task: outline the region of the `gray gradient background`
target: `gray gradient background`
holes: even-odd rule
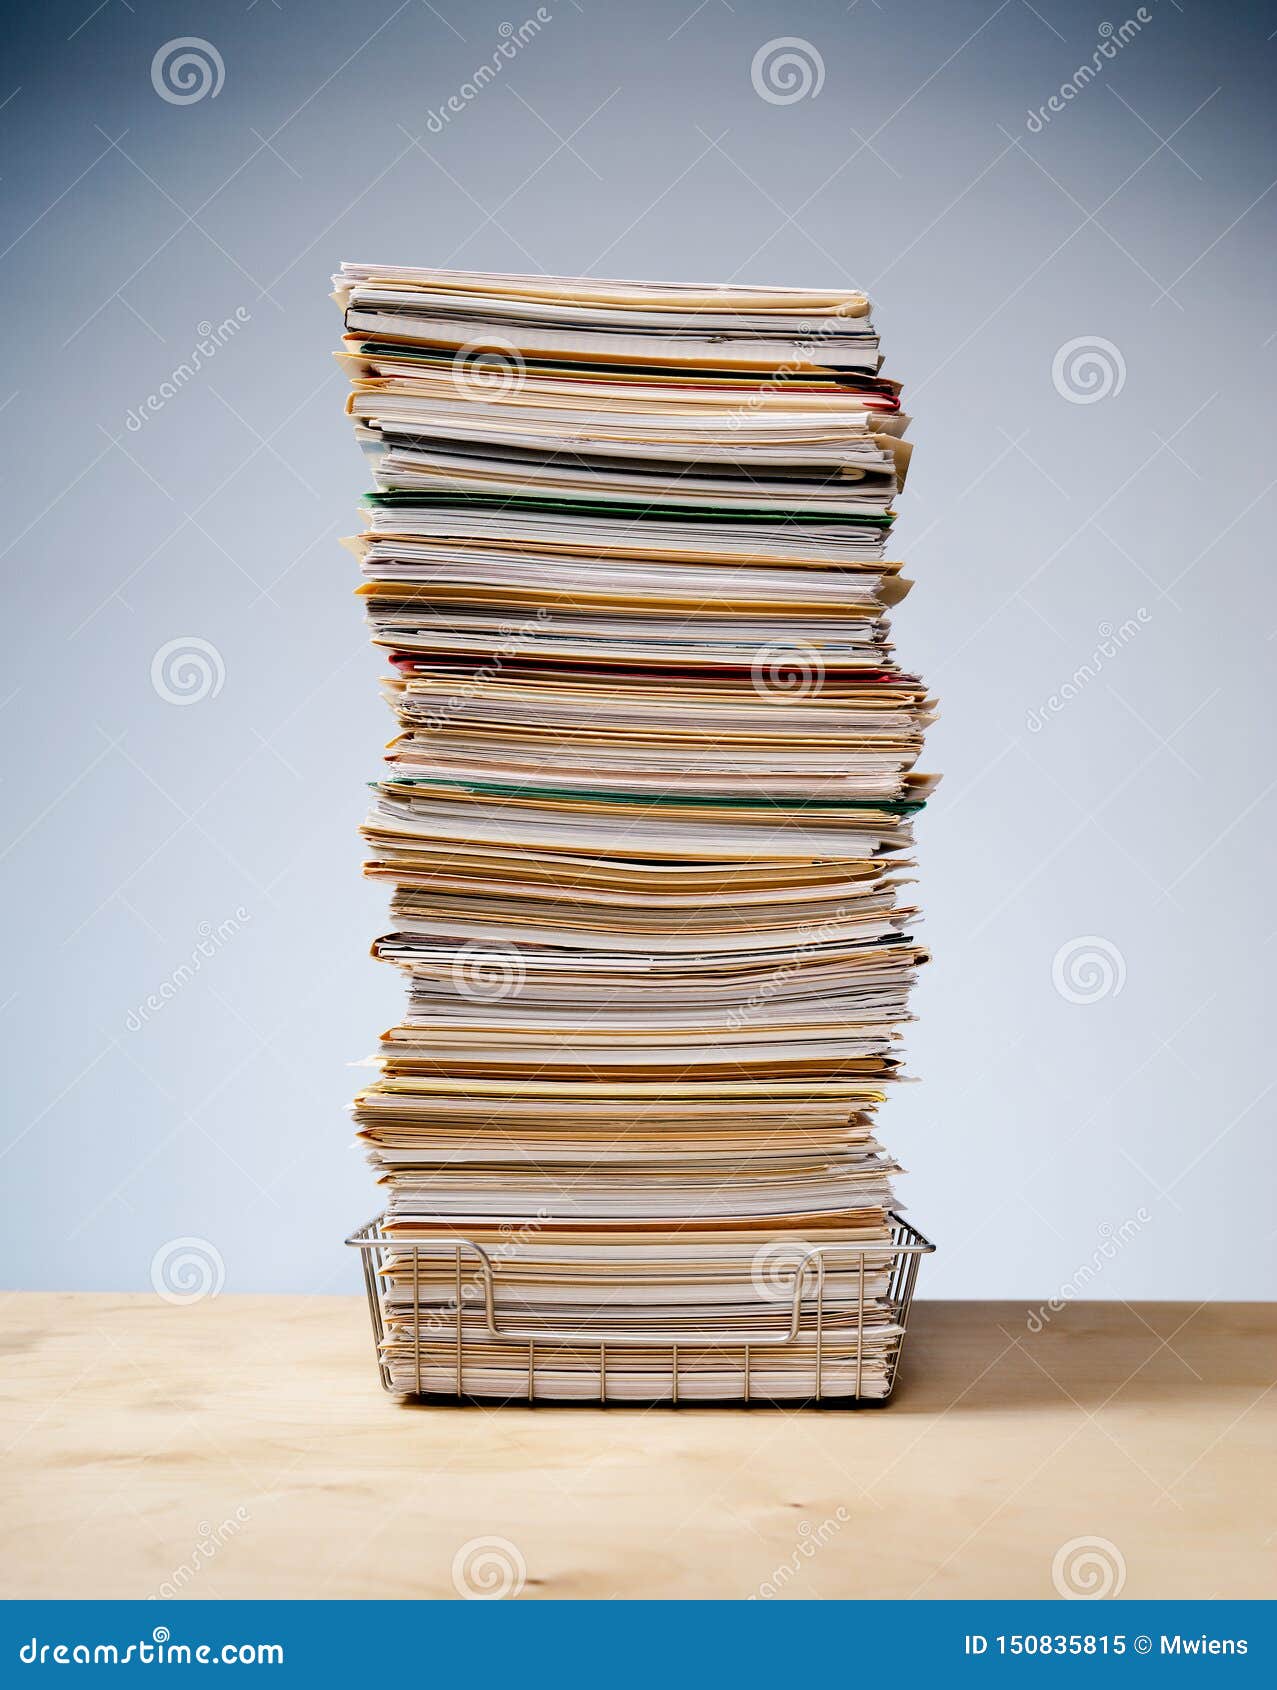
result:
[[[947,779],[920,828],[921,893],[936,959],[918,995],[909,1086],[884,1111],[883,1136],[906,1160],[909,1212],[943,1247],[922,1277],[924,1294],[1049,1297],[1126,1221],[1138,1230],[1088,1288],[1101,1297],[1274,1296],[1270,980],[1273,778],[1265,755],[1277,610],[1270,548],[1275,183],[1272,8],[1170,2],[1041,135],[1024,122],[1092,53],[1100,24],[1135,12],[1061,0],[815,3],[553,1],[543,33],[437,137],[425,123],[531,5],[426,3],[77,3],[7,9],[3,136],[7,584],[2,917],[7,958],[4,1282],[12,1286],[141,1288],[167,1240],[198,1236],[222,1253],[228,1290],[354,1290],[356,1269],[339,1240],[375,1203],[342,1110],[360,1075],[348,1067],[396,1015],[398,980],[366,959],[384,898],[358,878],[363,787],[389,730],[339,534],[350,531],[365,474],[344,419],[328,278],[339,259],[868,288],[892,373],[906,381],[917,449],[896,540],[919,586],[895,619],[900,657],[932,680],[944,707],[926,761]],[[152,53],[182,34],[209,38],[226,62],[218,97],[173,106],[150,85]],[[216,697],[174,708],[150,684],[156,648],[193,634],[218,648],[226,677]],[[770,105],[750,85],[754,51],[776,36],[805,37],[826,67],[818,97]],[[1056,348],[1081,336],[1111,340],[1127,366],[1122,391],[1094,404],[1068,403],[1051,381]],[[1123,990],[1076,1004],[1053,987],[1052,958],[1081,935],[1121,953]],[[252,318],[163,410],[130,433],[127,416],[238,306]],[[139,1031],[128,1016],[189,958],[202,929],[242,910],[239,932]],[[1115,626],[1145,612],[1139,632],[1037,733],[1027,723]]]

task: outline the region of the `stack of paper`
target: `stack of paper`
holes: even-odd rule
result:
[[[894,1163],[874,1138],[873,1115],[899,1071],[898,1034],[923,950],[911,936],[911,822],[934,782],[913,770],[932,711],[922,681],[895,665],[887,613],[909,587],[884,552],[908,458],[897,384],[884,378],[864,296],[846,292],[618,283],[346,265],[336,280],[356,431],[375,480],[356,550],[373,638],[389,655],[386,697],[399,722],[366,826],[370,875],[387,882],[393,917],[373,952],[404,971],[409,1006],[380,1044],[381,1077],[354,1104],[359,1133],[385,1190],[389,1237],[439,1241],[437,1253],[391,1255],[386,1355],[399,1388],[456,1389],[455,1307],[461,1291],[466,1392],[522,1395],[533,1344],[538,1396],[598,1396],[602,1344],[608,1396],[655,1399],[673,1393],[668,1345],[678,1341],[679,1396],[739,1397],[745,1367],[755,1396],[808,1397],[818,1365],[811,1335],[787,1345],[797,1268],[810,1250],[804,1293],[823,1275],[821,1389],[881,1395],[897,1330],[885,1301]]]

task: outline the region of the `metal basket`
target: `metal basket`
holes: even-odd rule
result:
[[[595,1375],[588,1402],[679,1405],[688,1401],[688,1357],[715,1356],[718,1369],[731,1368],[732,1388],[695,1401],[740,1404],[783,1400],[786,1406],[815,1403],[847,1406],[885,1403],[894,1388],[921,1258],[936,1246],[894,1212],[890,1242],[798,1246],[794,1257],[792,1299],[777,1324],[775,1303],[760,1303],[758,1324],[732,1331],[552,1328],[522,1329],[498,1313],[500,1270],[484,1247],[464,1238],[424,1239],[385,1234],[379,1215],[345,1240],[360,1252],[380,1380],[385,1391],[413,1400],[436,1403],[517,1401],[568,1405],[561,1393],[545,1389],[544,1376],[557,1359],[570,1355],[574,1378]],[[642,1366],[662,1377],[661,1386],[644,1398],[609,1390],[609,1349],[642,1353]],[[812,1390],[778,1396],[758,1377],[772,1356],[786,1350],[811,1370]],[[508,1371],[512,1352],[518,1356],[519,1389],[474,1389],[479,1345],[499,1345]],[[408,1384],[395,1383],[386,1346],[392,1323],[410,1326]],[[825,1290],[834,1270],[852,1281],[856,1293],[831,1322]],[[392,1255],[400,1271],[411,1260],[410,1300],[392,1307],[386,1269]],[[436,1285],[450,1267],[453,1287],[449,1300],[423,1303],[423,1279]],[[866,1334],[878,1334],[872,1395],[865,1376]],[[439,1375],[439,1355],[446,1350],[448,1391],[429,1387],[429,1372]],[[866,1293],[867,1259],[879,1284],[886,1283],[877,1296]],[[840,1366],[831,1367],[836,1345]],[[423,1324],[432,1335],[423,1343]],[[538,1395],[538,1368],[544,1379]]]

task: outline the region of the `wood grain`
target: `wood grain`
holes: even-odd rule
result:
[[[471,1539],[492,1535],[514,1543],[528,1568],[524,1597],[1051,1597],[1055,1551],[1076,1537],[1104,1537],[1122,1554],[1126,1597],[1261,1597],[1274,1587],[1274,1306],[1073,1304],[1035,1336],[1019,1303],[918,1303],[896,1397],[889,1407],[844,1411],[413,1408],[380,1393],[363,1302],[353,1299],[225,1295],[185,1308],[149,1296],[14,1294],[0,1307],[0,1340],[5,1346],[2,1582],[6,1596],[143,1597],[163,1590],[187,1597],[453,1597],[453,1557]]]

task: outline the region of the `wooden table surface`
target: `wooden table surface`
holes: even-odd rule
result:
[[[1137,1597],[1256,1597],[1273,1594],[1277,1539],[1274,1420],[1274,1305],[1074,1304],[1033,1335],[1021,1303],[917,1303],[897,1394],[889,1407],[848,1411],[419,1408],[402,1405],[379,1391],[362,1299],[225,1295],[180,1308],[148,1295],[12,1294],[0,1307],[4,1350],[3,1595],[42,1597],[453,1597],[469,1577],[521,1580],[524,1597],[1051,1597],[1071,1577]]]

